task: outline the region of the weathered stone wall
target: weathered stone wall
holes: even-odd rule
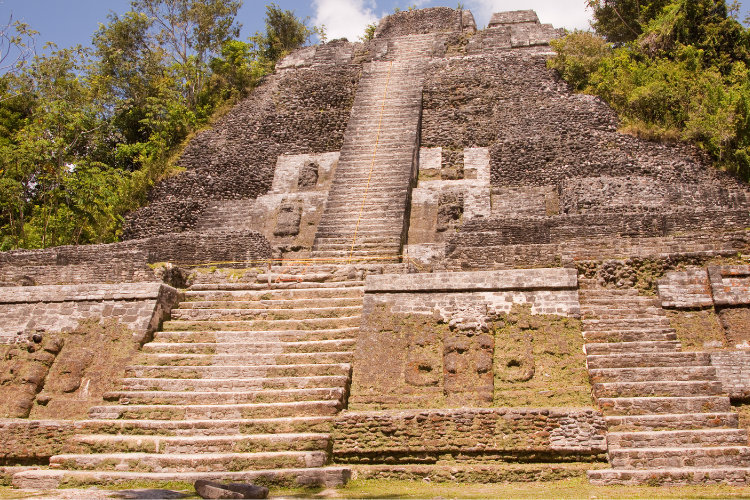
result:
[[[518,10],[514,11],[509,11],[493,13],[488,24],[488,28],[520,24],[539,24],[539,19],[537,13],[533,10]]]
[[[192,229],[197,226],[209,200],[249,199],[264,194],[270,189],[277,157],[284,154],[320,153],[340,150],[361,68],[349,63],[353,53],[353,44],[337,41],[329,51],[318,48],[312,53],[311,65],[297,69],[280,70],[265,81],[212,128],[200,133],[190,141],[178,163],[188,170],[158,184],[149,194],[149,205],[129,214],[123,238],[130,239]]]
[[[695,268],[667,273],[658,283],[659,296],[663,307],[681,310],[704,308],[715,308],[717,312],[726,335],[726,342],[729,346],[746,349],[750,348],[750,265],[726,265],[718,266],[710,265],[705,268]]]
[[[631,238],[614,236],[587,239],[582,238],[555,244],[524,244],[506,245],[493,243],[493,233],[478,236],[478,246],[464,245],[456,235],[456,241],[449,241],[444,250],[445,259],[441,264],[440,269],[456,270],[503,269],[564,266],[593,266],[593,275],[597,275],[597,270],[611,260],[627,261],[632,259],[662,261],[665,269],[669,269],[672,262],[684,262],[688,264],[700,264],[713,257],[731,257],[750,249],[750,234],[746,230],[721,234],[714,233],[645,238]]]
[[[590,96],[573,94],[554,72],[546,68],[545,61],[549,54],[535,48],[497,51],[492,57],[480,56],[433,59],[424,88],[422,146],[453,150],[476,146],[490,147],[493,183],[498,186],[561,186],[561,212],[625,210],[674,207],[717,206],[729,208],[747,205],[746,187],[736,180],[709,167],[695,150],[683,145],[651,143],[617,132],[618,121],[613,111],[601,101]],[[478,33],[477,38],[505,28],[494,28]],[[450,157],[445,155],[444,161],[450,163]]]
[[[575,319],[580,313],[577,292],[577,274],[573,269],[539,269],[533,270],[477,273],[447,273],[367,276],[362,325],[356,348],[350,406],[356,409],[475,406],[584,406],[591,403],[583,353],[579,322]],[[557,388],[549,386],[547,376],[556,379],[567,377],[566,383]]]
[[[676,271],[668,272],[658,283],[658,292],[662,307],[672,309],[687,309],[713,307],[714,303],[707,271],[703,268],[692,268],[682,271]]]
[[[750,216],[746,210],[722,211],[706,211],[699,212],[689,211],[660,214],[626,214],[622,213],[561,215],[542,217],[513,218],[493,217],[468,220],[460,227],[459,232],[451,238],[451,243],[467,246],[479,246],[487,242],[496,245],[559,243],[578,239],[583,240],[607,237],[638,238],[664,236],[687,231],[696,232],[722,231],[743,229],[750,225]]]
[[[0,343],[13,343],[18,340],[25,341],[27,335],[36,331],[52,333],[75,330],[82,321],[89,319],[101,322],[112,319],[132,331],[139,342],[144,342],[159,326],[161,321],[170,313],[171,309],[181,298],[181,293],[172,287],[158,283],[144,283],[126,284],[56,285],[0,288]]]
[[[750,400],[750,351],[722,351],[711,353],[711,365],[716,368],[716,374],[722,385],[723,391],[729,395],[733,400],[742,401],[746,401]]]
[[[343,412],[337,416],[333,434],[334,442],[333,455],[336,462],[361,463],[430,463],[449,458],[459,461],[470,461],[478,459],[500,459],[508,461],[527,461],[573,459],[582,460],[593,459],[606,452],[605,423],[600,413],[593,409],[539,408],[460,408],[462,409],[352,412]]]
[[[271,248],[267,240],[258,232],[246,230],[242,232],[225,233],[219,232],[164,234],[144,239],[110,244],[56,247],[40,250],[20,250],[0,253],[0,286],[133,282],[154,281],[156,276],[148,264],[163,262],[190,265],[217,262],[241,262],[262,260],[271,257]]]
[[[66,448],[67,441],[75,432],[75,423],[71,421],[52,420],[46,421],[13,419],[11,420],[0,420],[0,464],[9,465],[38,464],[46,465],[50,456],[63,452]]]
[[[125,363],[134,356],[142,344],[149,340],[183,294],[161,283],[109,284],[16,287],[0,288],[0,418],[14,417],[57,418],[83,418],[90,405],[103,402],[103,393],[114,388],[114,384],[123,377]],[[40,445],[44,451],[60,441],[54,439],[52,443],[30,446],[27,452],[16,450],[2,460],[17,452],[16,459],[23,461],[32,458]],[[30,435],[20,437],[21,441],[36,438],[38,429],[28,429]]]
[[[433,7],[435,8],[417,9],[398,12],[381,19],[375,33],[375,38],[393,38],[406,35],[442,32],[461,31],[462,27],[468,30],[475,30],[476,28],[473,17],[470,11],[452,9],[445,7]]]

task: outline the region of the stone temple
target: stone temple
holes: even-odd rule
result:
[[[435,8],[396,13],[381,20],[373,39],[362,44],[339,40],[294,51],[258,88],[211,129],[194,137],[178,161],[185,171],[156,185],[146,206],[129,215],[122,243],[1,253],[0,262],[0,471],[19,488],[151,480],[236,479],[271,485],[340,485],[352,477],[490,482],[585,477],[596,484],[750,483],[748,434],[750,387],[750,207],[748,186],[712,167],[697,149],[681,144],[656,143],[619,133],[616,115],[600,99],[574,93],[546,64],[550,40],[563,34],[528,11],[496,13],[486,29],[478,31],[470,11]]]

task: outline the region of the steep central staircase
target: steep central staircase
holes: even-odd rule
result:
[[[328,466],[332,446],[330,432],[334,416],[346,403],[351,375],[351,360],[362,307],[363,282],[357,280],[325,281],[331,274],[308,271],[304,276],[283,274],[283,270],[257,275],[257,282],[240,284],[223,282],[194,285],[152,342],[145,344],[137,362],[128,368],[120,390],[104,396],[115,404],[93,407],[68,446],[74,452],[51,457],[50,469],[23,473],[27,485],[46,478],[66,476],[66,480],[86,478],[111,482],[131,479],[192,481],[199,478],[259,481],[269,484],[337,485],[346,481],[350,470]]]
[[[315,238],[312,257],[358,260],[398,260],[408,220],[408,208],[411,189],[415,174],[419,143],[419,129],[425,64],[434,45],[434,35],[409,35],[390,42],[386,61],[376,61],[366,65],[359,84],[336,170],[322,217]]]
[[[750,449],[746,430],[738,428],[738,415],[732,412],[728,396],[724,395],[707,353],[683,352],[669,321],[657,300],[639,295],[636,290],[617,290],[598,288],[594,282],[581,280],[580,296],[588,368],[595,398],[604,413],[608,428],[608,451],[611,469],[589,471],[589,479],[595,484],[683,484],[720,482],[741,485],[750,484]]]

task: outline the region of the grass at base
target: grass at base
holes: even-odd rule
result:
[[[582,477],[563,480],[539,483],[507,483],[495,484],[435,483],[423,481],[385,480],[352,480],[343,488],[320,490],[272,490],[269,497],[280,496],[307,498],[361,498],[365,499],[386,498],[467,498],[542,499],[546,498],[563,499],[595,498],[600,499],[708,499],[731,498],[750,498],[750,488],[721,485],[660,487],[636,486],[594,486]]]
[[[297,488],[293,489],[271,488],[269,498],[281,497],[304,498],[359,498],[366,499],[389,498],[465,498],[544,499],[548,498],[561,499],[709,499],[736,498],[750,498],[750,487],[736,487],[724,485],[655,487],[643,486],[596,486],[589,484],[587,480],[582,478],[572,478],[563,480],[535,483],[524,482],[520,483],[473,484],[460,483],[371,479],[365,480],[352,480],[344,488]],[[0,499],[39,497],[41,492],[34,494],[0,486]],[[191,492],[192,488],[185,490],[182,483],[180,488],[171,488],[169,483],[149,483],[147,488],[172,489],[179,489],[186,493]],[[122,487],[101,489],[136,489],[146,485],[123,484]]]

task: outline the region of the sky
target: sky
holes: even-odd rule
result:
[[[22,20],[40,33],[39,46],[48,41],[54,42],[61,48],[78,44],[90,45],[91,37],[101,23],[106,23],[108,13],[113,12],[121,14],[129,10],[130,0],[0,0],[0,23],[5,24],[12,15],[15,20]],[[404,10],[411,6],[423,7],[442,6],[457,7],[457,0],[436,1],[432,0],[274,0],[277,5],[286,10],[292,10],[300,18],[308,18],[311,25],[325,26],[328,39],[344,37],[355,42],[364,32],[366,26],[398,8]],[[569,29],[588,29],[590,14],[585,7],[585,0],[461,0],[465,8],[471,10],[479,28],[486,26],[492,12],[522,9],[535,9],[542,22]],[[264,29],[264,6],[272,0],[245,0],[237,19],[242,25],[241,39]],[[740,19],[745,19],[750,13],[750,0],[742,0]]]

